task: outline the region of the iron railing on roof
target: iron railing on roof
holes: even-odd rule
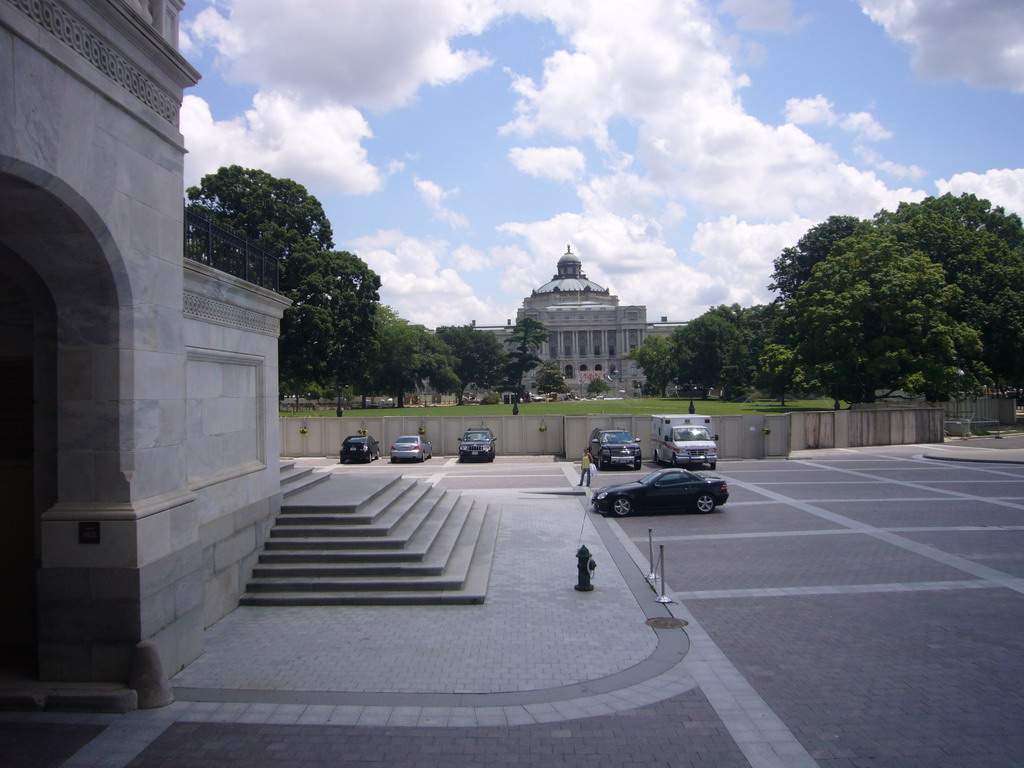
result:
[[[279,259],[276,255],[217,225],[192,211],[186,209],[184,229],[184,255],[187,259],[201,263],[275,292],[280,292],[280,280]]]

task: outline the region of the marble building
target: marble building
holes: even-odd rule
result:
[[[656,323],[648,322],[646,305],[620,305],[620,299],[608,289],[587,278],[580,258],[569,245],[557,263],[556,271],[550,280],[531,292],[517,312],[517,320],[525,317],[541,322],[549,332],[549,338],[536,353],[544,361],[554,360],[575,394],[584,395],[589,382],[595,378],[603,378],[612,388],[611,396],[637,396],[644,380],[642,371],[635,362],[624,357],[642,344],[645,337],[652,334],[667,335],[682,324],[669,322],[664,316]],[[493,331],[502,342],[509,337],[514,325],[510,319],[504,326],[479,326],[481,330]],[[533,370],[524,382],[529,390],[536,391]]]
[[[203,653],[203,630],[236,606],[263,537],[280,503],[277,410],[277,335],[286,299],[245,271],[219,269],[200,239],[186,258],[186,220],[183,208],[183,139],[177,123],[183,94],[200,76],[176,49],[181,0],[3,0],[0,4],[0,365],[4,408],[0,423],[0,649],[10,658],[18,652],[40,681],[127,681],[135,646],[142,640],[155,642],[168,675]]]

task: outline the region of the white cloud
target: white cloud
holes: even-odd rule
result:
[[[716,276],[727,294],[722,303],[738,303],[744,307],[767,302],[772,298],[767,286],[773,269],[773,262],[783,249],[796,243],[817,221],[799,218],[771,224],[752,224],[731,215],[699,224],[691,244],[693,251],[700,256],[700,270]]]
[[[454,83],[491,64],[489,59],[475,50],[453,50],[450,41],[456,36],[480,33],[498,14],[495,3],[487,1],[434,0],[430,2],[408,2],[404,0],[330,0],[291,0],[285,5],[276,0],[231,0],[203,10],[184,30],[192,46],[213,45],[219,56],[219,66],[232,81],[257,84],[260,89],[299,94],[309,103],[329,101],[384,110],[407,104],[421,86]]]
[[[859,170],[841,161],[834,151],[792,125],[769,127],[745,112],[737,94],[747,79],[733,70],[731,60],[723,53],[714,23],[695,2],[656,0],[641,4],[578,3],[550,7],[549,16],[568,41],[567,50],[556,51],[545,60],[542,80],[519,76],[512,85],[519,97],[517,117],[504,127],[505,132],[530,136],[545,133],[572,141],[589,140],[602,150],[617,151],[609,137],[609,123],[621,117],[637,126],[637,158],[645,164],[649,182],[661,187],[661,196],[694,200],[712,214],[787,220],[795,216],[821,220],[834,213],[868,215],[906,195],[924,196],[912,190],[891,191],[872,172]],[[838,114],[824,98],[793,104],[864,138],[879,138],[888,134],[868,113]]]
[[[345,245],[346,249],[356,254],[381,277],[380,303],[393,307],[403,319],[432,328],[442,325],[462,325],[475,318],[483,324],[498,316],[505,316],[509,309],[477,297],[473,287],[466,283],[456,270],[447,264],[449,257],[449,245],[446,241],[420,239],[406,235],[399,230],[386,230],[352,240]]]
[[[924,170],[915,165],[904,165],[885,160],[882,156],[873,150],[862,145],[858,145],[853,149],[863,161],[872,167],[894,178],[904,178],[914,180],[920,180],[924,175]]]
[[[937,181],[936,186],[941,194],[951,193],[958,196],[967,193],[974,194],[1004,208],[1007,212],[1014,213],[1024,217],[1024,169],[1008,169],[990,170],[983,174],[969,172],[954,175],[950,179]]]
[[[586,166],[586,158],[577,147],[514,147],[509,150],[509,159],[518,170],[532,176],[552,179],[558,181],[570,181],[582,175]]]
[[[467,245],[462,245],[457,247],[452,251],[451,256],[452,262],[460,271],[467,272],[480,271],[488,268],[491,262],[486,254],[477,249]]]
[[[793,10],[791,0],[721,0],[718,7],[719,13],[726,13],[736,17],[738,26],[742,29],[781,32],[789,31],[800,24],[793,19]]]
[[[914,67],[921,76],[934,80],[960,80],[975,87],[1008,89],[1019,93],[1024,91],[1024,5],[1018,0],[984,0],[980,2],[962,2],[926,0],[860,0],[861,7],[872,20],[883,26],[890,36],[911,46],[914,51]]]
[[[867,140],[881,140],[891,138],[892,133],[886,129],[868,112],[862,112],[839,114],[835,112],[833,103],[820,94],[809,99],[793,98],[787,100],[785,108],[786,122],[795,125],[806,125],[821,124],[840,127],[844,130],[852,132]]]
[[[465,216],[444,207],[443,202],[446,198],[458,194],[458,189],[445,190],[435,183],[431,181],[414,178],[414,184],[421,199],[430,211],[433,218],[447,223],[454,229],[464,228],[468,226],[468,221]]]
[[[197,96],[185,95],[181,112],[181,130],[186,139],[186,184],[196,184],[203,175],[214,172],[220,167],[233,164],[262,169],[274,175],[295,178],[312,191],[339,190],[351,194],[364,194],[376,191],[382,184],[380,171],[369,162],[361,141],[371,136],[370,128],[357,110],[342,106],[324,106],[305,109],[285,95],[271,92],[255,95],[251,108],[242,116],[227,121],[214,121],[208,103]]]
[[[819,124],[833,125],[839,120],[834,110],[834,104],[820,94],[812,98],[791,98],[787,100],[785,108],[785,118],[787,122],[796,125]]]

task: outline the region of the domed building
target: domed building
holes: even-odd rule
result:
[[[517,319],[530,318],[543,324],[550,334],[548,340],[536,354],[544,361],[555,360],[567,382],[577,394],[585,393],[588,383],[595,378],[603,378],[611,385],[614,395],[631,397],[637,394],[643,381],[643,374],[635,362],[623,357],[641,345],[647,334],[666,335],[681,323],[668,323],[666,318],[655,324],[648,323],[646,305],[621,305],[618,296],[611,294],[609,289],[587,278],[580,257],[569,246],[558,261],[556,272],[549,281],[533,291],[517,312]],[[502,342],[509,337],[514,325],[510,319],[505,326],[480,328],[496,333]],[[536,390],[533,379],[535,369],[524,383],[532,392]]]

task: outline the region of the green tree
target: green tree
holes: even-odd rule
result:
[[[566,394],[571,391],[556,361],[546,361],[539,366],[535,378],[536,386],[539,393],[551,393]]]
[[[541,344],[548,339],[549,333],[542,323],[532,318],[524,317],[518,320],[509,336],[504,343],[511,348],[508,353],[508,361],[506,365],[505,378],[510,388],[520,393],[524,392],[522,382],[524,376],[539,365],[541,361],[537,354]]]
[[[650,335],[645,337],[641,345],[623,357],[636,361],[643,372],[647,385],[662,397],[666,396],[669,384],[675,379],[676,369],[672,348],[667,339],[662,336]]]
[[[745,376],[743,361],[745,354],[741,335],[735,324],[712,309],[684,326],[675,330],[670,338],[670,345],[676,365],[675,376],[680,385],[692,385],[701,391],[702,399],[706,399],[709,389],[722,388],[722,398],[727,398],[735,390],[744,386],[749,378]]]
[[[996,381],[1014,387],[1024,384],[1024,357],[1019,352],[1024,346],[1024,229],[1020,217],[973,195],[947,196],[928,198],[919,203],[904,203],[894,212],[882,211],[874,218],[875,227],[925,255],[942,267],[946,281],[961,289],[949,311],[954,318],[975,328],[980,334],[983,346],[980,361],[992,372]]]
[[[301,389],[317,386],[331,390],[339,401],[339,416],[341,390],[357,381],[375,349],[379,278],[364,262],[348,252],[322,251],[298,247],[289,258],[288,272],[292,286],[288,293],[294,304],[285,312],[280,339],[280,377],[289,389]]]
[[[795,247],[786,247],[774,262],[774,271],[769,289],[777,292],[780,301],[784,303],[793,298],[801,286],[809,279],[814,266],[826,259],[835,244],[852,235],[862,222],[854,216],[833,216],[824,222],[812,228],[800,239]]]
[[[468,326],[459,326],[439,327],[436,331],[437,336],[447,344],[457,362],[454,367],[454,372],[459,382],[457,392],[458,404],[462,405],[466,388],[471,385],[485,390],[500,384],[507,360],[507,354],[494,334]]]
[[[941,267],[889,235],[869,229],[839,243],[829,258],[819,264],[793,301],[794,319],[799,335],[798,356],[812,378],[832,387],[834,398],[869,403],[898,391],[925,395],[929,400],[943,399],[956,389],[963,375],[974,378],[971,371],[961,374],[965,360],[975,359],[981,347],[977,332],[952,318],[947,309],[956,301],[958,290],[946,284]]]
[[[607,381],[602,378],[594,378],[588,384],[586,390],[588,395],[595,396],[599,396],[604,394],[612,389],[611,385]]]
[[[797,357],[794,350],[783,344],[768,343],[765,347],[759,359],[760,365],[760,376],[759,385],[765,388],[771,396],[780,398],[780,405],[785,406],[787,389],[795,384],[799,385],[801,381]]]
[[[444,341],[421,326],[412,324],[401,318],[389,307],[381,306],[377,312],[379,347],[368,365],[365,386],[374,394],[383,394],[394,398],[398,407],[404,407],[406,395],[420,390],[424,381],[429,381],[438,392],[455,392],[460,383],[453,369],[456,362]]]
[[[293,249],[311,238],[319,250],[330,250],[334,246],[331,226],[319,201],[300,184],[290,179],[279,179],[262,170],[248,169],[233,165],[203,177],[198,186],[189,187],[186,192],[189,207],[217,223],[265,246],[287,259]]]
[[[351,253],[334,251],[331,226],[319,201],[300,184],[288,179],[278,179],[263,171],[230,166],[203,177],[199,185],[187,189],[187,207],[275,252],[281,257],[281,292],[294,302],[282,318],[279,361],[282,390],[299,394],[315,389],[332,391],[339,398],[342,389],[358,380],[376,346],[374,320],[378,301],[379,277],[361,260]]]

